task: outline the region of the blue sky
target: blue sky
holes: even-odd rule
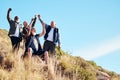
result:
[[[0,3],[0,11],[1,9],[0,18],[0,28],[9,30],[9,25],[6,19],[6,13],[9,7],[13,8],[12,9],[11,17],[14,18],[15,15],[18,15],[20,17],[20,21],[21,25],[24,20],[30,22],[31,18],[36,14],[40,14],[42,18],[45,22],[49,24],[52,20],[54,20],[59,28],[60,28],[61,38],[61,45],[62,49],[76,56],[80,56],[87,60],[93,60],[98,63],[97,64],[106,68],[107,69],[112,70],[118,73],[120,73],[120,68],[119,70],[120,63],[118,62],[120,59],[114,55],[118,54],[120,54],[120,4],[119,6],[120,2],[119,0],[41,0],[37,1],[29,0],[12,0],[4,1],[6,0],[1,0]],[[38,33],[39,32],[41,31],[41,25],[37,19],[36,28]],[[41,38],[41,44],[43,44],[43,38]],[[116,64],[115,68],[111,66]],[[109,61],[107,60],[109,57],[110,55],[110,57]],[[110,66],[106,66],[106,62],[108,65]],[[113,57],[111,57],[112,54]]]

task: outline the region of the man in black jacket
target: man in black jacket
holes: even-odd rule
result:
[[[13,52],[17,51],[18,52],[20,44],[21,40],[22,42],[22,36],[21,38],[20,32],[22,28],[19,23],[19,21],[18,23],[19,17],[17,16],[14,17],[14,19],[13,21],[10,17],[10,13],[12,10],[13,9],[9,8],[7,14],[7,19],[9,23],[10,27],[9,32],[8,34],[11,40],[13,51]]]

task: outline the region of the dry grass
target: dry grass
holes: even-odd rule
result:
[[[21,55],[13,55],[13,53],[8,53],[10,54],[5,54],[7,55],[3,58],[5,59],[2,59],[2,63],[0,69],[0,80],[70,80],[65,77],[62,77],[61,75],[61,71],[59,71],[57,70],[57,66],[55,66],[56,64],[54,59],[50,59],[48,64],[41,63],[38,59],[38,57],[34,57],[30,60],[24,59],[26,60],[22,60],[21,57]]]
[[[11,43],[8,36],[7,35],[7,31],[3,30],[0,29],[0,80],[97,80],[96,77],[96,71],[98,70],[107,73],[111,76],[111,80],[118,80],[120,79],[120,75],[116,74],[115,73],[104,70],[102,67],[98,66],[97,65],[96,63],[89,61],[87,61],[79,57],[75,57],[70,55],[66,52],[62,51],[59,51],[56,47],[57,55],[57,59],[53,58],[50,58],[48,63],[47,65],[40,61],[38,57],[34,57],[30,60],[25,59],[24,61],[21,57],[22,53],[23,55],[24,50],[22,49],[23,45],[22,43],[21,46],[21,47],[18,53],[19,54],[14,55],[11,52]]]
[[[12,50],[12,48],[10,44],[11,43],[9,38],[7,34],[9,33],[5,30],[1,30],[0,28],[0,80],[67,80],[63,78],[65,77],[59,76],[60,71],[57,70],[57,66],[54,65],[56,64],[55,61],[52,59],[50,59],[48,64],[47,65],[43,63],[40,62],[38,58],[39,57],[34,57],[30,60],[24,59],[26,60],[21,59],[21,55],[23,54],[24,50],[21,48],[20,49],[18,54],[14,55],[11,50]],[[22,48],[23,46],[23,44],[21,44],[21,46]]]

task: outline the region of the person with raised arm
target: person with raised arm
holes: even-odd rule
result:
[[[43,36],[46,32],[45,30],[45,26],[42,26],[42,32],[38,34],[36,34],[36,30],[33,26],[31,29],[31,33],[27,40],[28,44],[26,47],[27,51],[26,49],[26,54],[28,58],[28,59],[32,59],[30,58],[34,55],[37,55],[44,59],[47,64],[47,58],[46,57],[48,53],[47,54],[47,50],[46,52],[44,51],[43,50],[40,43],[39,38]]]
[[[56,52],[55,51],[56,43],[58,43],[58,47],[60,50],[60,37],[59,30],[56,26],[56,23],[53,21],[52,20],[50,25],[48,25],[44,22],[43,21],[40,17],[39,19],[40,21],[43,26],[45,26],[46,34],[45,32],[44,39],[45,41],[43,46],[43,50],[46,51],[50,52],[53,58],[55,56]],[[39,14],[38,16],[40,16]]]
[[[9,33],[8,34],[11,40],[13,51],[14,53],[15,51],[18,52],[20,44],[20,43],[22,40],[21,32],[22,28],[22,27],[19,23],[19,17],[17,16],[14,17],[14,19],[13,21],[10,17],[10,13],[12,10],[13,9],[9,8],[7,14],[7,19],[9,23],[10,27],[9,29]]]

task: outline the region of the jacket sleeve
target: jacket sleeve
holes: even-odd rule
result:
[[[36,21],[37,18],[35,16],[34,22],[33,20],[32,27],[36,26],[35,25]]]
[[[10,11],[8,9],[7,15],[7,19],[10,24],[11,19],[10,16]]]
[[[49,26],[48,24],[45,24],[45,27],[46,31]]]
[[[58,45],[62,44],[60,42],[60,37],[59,28],[58,31]]]

